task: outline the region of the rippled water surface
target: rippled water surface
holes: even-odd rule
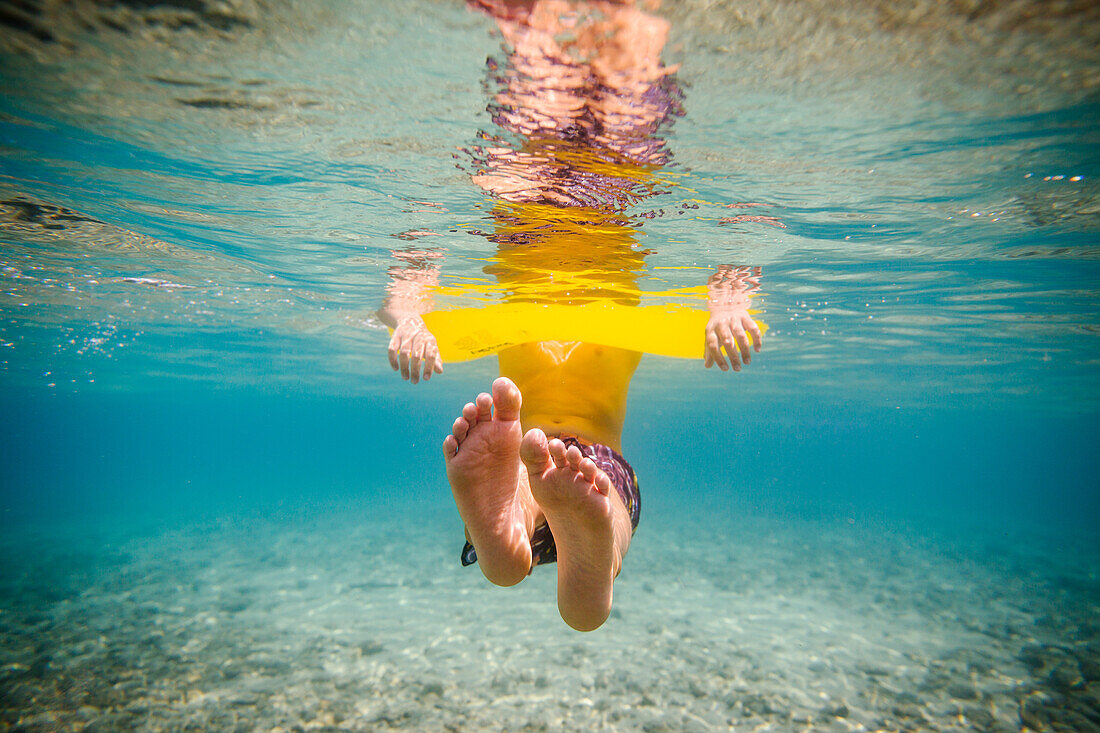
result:
[[[485,58],[503,58],[489,19],[454,3],[421,3],[403,10],[383,5],[328,2],[240,6],[240,23],[172,22],[189,14],[161,6],[156,15],[92,5],[57,24],[52,44],[15,32],[6,42],[3,106],[4,366],[7,383],[72,391],[95,384],[127,388],[167,375],[241,383],[305,383],[310,390],[350,392],[387,387],[386,334],[376,319],[394,249],[415,245],[441,252],[444,283],[481,279],[492,200],[468,179],[476,164],[465,151],[493,130]],[[1095,404],[1097,230],[1095,58],[1074,36],[992,15],[968,20],[931,7],[926,23],[898,25],[883,8],[688,6],[673,7],[666,63],[677,63],[685,113],[669,130],[664,196],[639,202],[628,214],[660,213],[639,222],[637,247],[649,248],[641,289],[698,285],[716,264],[762,267],[761,318],[772,328],[751,389],[783,393],[793,386],[828,399],[860,387],[888,401],[928,404],[951,392],[981,403],[1033,397],[1070,407]],[[1018,45],[1038,60],[1028,64],[1008,53]],[[710,374],[685,377],[714,389]]]

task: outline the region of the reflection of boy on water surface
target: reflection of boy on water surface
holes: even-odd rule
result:
[[[498,141],[483,151],[484,169],[473,180],[500,202],[495,210],[497,255],[485,271],[495,276],[510,301],[579,304],[599,299],[635,305],[644,261],[622,211],[653,192],[652,172],[666,161],[665,143],[655,134],[678,110],[678,90],[660,60],[668,23],[626,2],[569,3],[564,0],[483,0],[472,4],[495,17],[509,52],[509,64],[501,70],[493,120],[520,141],[515,148]],[[629,382],[641,358],[638,352],[581,342],[542,341],[516,345],[498,352],[500,373],[491,390],[465,406],[443,444],[448,477],[469,538],[462,562],[477,562],[488,580],[503,586],[519,583],[536,564],[558,561],[558,607],[565,622],[579,630],[597,629],[610,613],[613,583],[638,522],[639,496],[633,471],[620,454]],[[400,254],[380,317],[395,330],[388,350],[392,367],[413,383],[442,371],[437,343],[420,316],[431,309],[430,289],[438,282],[437,254],[407,250]],[[706,365],[738,370],[760,346],[760,331],[747,312],[750,293],[756,291],[759,269],[721,267],[710,279],[704,351]]]

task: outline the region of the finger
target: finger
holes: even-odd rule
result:
[[[757,353],[761,350],[762,344],[762,333],[757,323],[750,317],[745,317],[743,320],[743,324],[745,328],[751,336],[754,349]]]
[[[442,365],[438,350],[434,344],[429,344],[426,349],[425,355],[424,372],[424,379],[429,380],[434,373],[442,373]]]
[[[742,364],[739,356],[739,352],[735,342],[731,342],[724,343],[724,350],[729,361],[730,367],[733,371],[738,372],[742,370]]]
[[[388,356],[389,362],[393,370],[395,371],[399,370],[398,353],[399,355],[399,342],[397,334],[395,332],[390,341],[388,347]]]
[[[736,345],[731,336],[729,339],[724,341],[723,343],[725,354],[728,355],[729,364],[729,368],[736,372],[740,371],[742,366],[738,354],[738,350]]]
[[[410,375],[410,382],[413,384],[417,384],[420,378],[420,373],[421,359],[419,355],[414,352],[410,357],[409,363]]]
[[[579,465],[583,457],[583,453],[575,445],[569,447],[566,453],[566,459],[569,467],[575,470],[579,470]]]
[[[719,331],[719,335],[729,362],[730,367],[735,371],[740,371],[741,364],[735,340],[733,334],[728,325],[723,325]]]
[[[491,395],[483,392],[476,399],[476,404],[478,412],[477,417],[478,422],[487,421],[491,420],[492,414],[492,406],[493,404]]]
[[[751,361],[751,350],[748,336],[742,328],[738,327],[733,329],[733,334],[740,352],[742,362],[747,366]]]
[[[713,358],[715,363],[722,372],[728,371],[730,367],[720,346],[717,349]]]
[[[706,336],[706,366],[709,367],[716,364],[722,371],[726,371],[728,368],[722,354],[718,334],[712,329],[708,329]]]
[[[402,378],[406,380],[410,380],[409,361],[409,355],[407,351],[402,351],[400,354],[400,369]]]
[[[556,467],[560,468],[566,465],[566,448],[564,444],[560,439],[555,438],[548,441],[548,450],[554,462]]]
[[[421,371],[428,372],[429,368],[425,363],[425,354],[430,346],[422,336],[418,336],[415,340],[411,351],[412,357],[410,368],[411,368],[414,385],[421,377]]]

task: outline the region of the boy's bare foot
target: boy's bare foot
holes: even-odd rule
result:
[[[630,538],[630,518],[608,476],[574,446],[567,448],[558,438],[548,441],[544,431],[534,428],[523,437],[520,454],[529,475],[531,493],[543,512],[553,534],[557,552],[558,576],[558,605],[562,618],[574,629],[585,631],[596,629],[605,621],[611,611],[613,582],[621,566],[622,557]]]
[[[491,582],[504,586],[515,585],[528,575],[531,565],[530,537],[537,508],[530,494],[527,472],[518,458],[522,433],[519,420],[521,400],[520,392],[511,380],[501,376],[493,383],[492,395],[481,393],[474,403],[467,403],[443,444],[447,474],[457,506],[477,555],[480,569]]]

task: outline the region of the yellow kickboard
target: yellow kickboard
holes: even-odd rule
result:
[[[573,306],[529,303],[506,303],[477,308],[464,308],[430,312],[422,315],[427,327],[435,335],[444,363],[465,361],[489,355],[511,346],[538,341],[577,341],[670,357],[699,359],[703,357],[705,329],[708,316],[706,311],[677,305],[631,306],[600,303]],[[763,333],[767,328],[765,324],[757,322]]]

